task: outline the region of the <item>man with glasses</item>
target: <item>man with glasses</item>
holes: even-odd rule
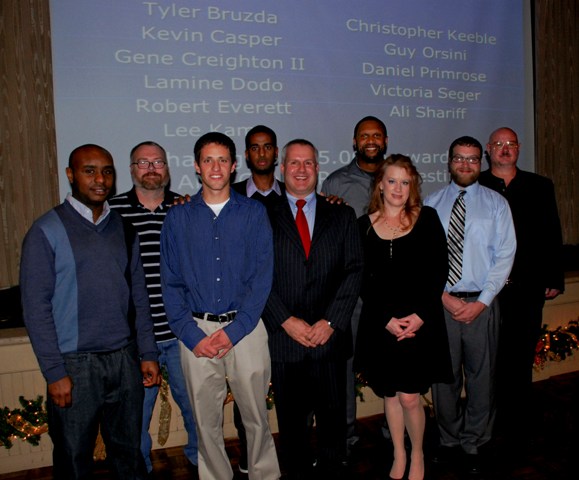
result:
[[[486,147],[490,169],[480,174],[480,183],[502,194],[507,200],[511,209],[517,237],[517,250],[512,271],[504,288],[499,295],[501,322],[497,394],[498,404],[497,428],[512,440],[511,444],[523,453],[529,437],[530,429],[534,424],[532,413],[532,367],[542,322],[542,310],[546,299],[553,299],[564,290],[564,275],[561,258],[562,246],[561,228],[552,180],[536,174],[520,170],[517,165],[521,145],[515,132],[511,128],[502,127],[492,132]]]
[[[161,293],[160,268],[160,238],[163,222],[168,210],[179,195],[169,190],[170,175],[165,150],[161,145],[151,141],[145,141],[135,146],[130,152],[130,165],[131,177],[134,185],[132,189],[111,199],[108,204],[120,213],[137,230],[140,243],[141,257],[146,276],[146,283],[154,326],[155,339],[160,353],[159,364],[166,369],[173,398],[181,410],[183,421],[188,437],[188,441],[184,448],[184,453],[192,465],[197,465],[197,440],[196,427],[180,361],[178,340],[169,327]],[[152,444],[149,428],[159,388],[155,386],[145,390],[141,439],[141,450],[148,472],[153,471],[150,456]]]
[[[427,197],[424,203],[436,209],[447,233],[449,252],[449,277],[442,297],[455,382],[448,384],[435,384],[432,389],[436,416],[440,432],[440,446],[433,460],[439,463],[458,457],[454,454],[462,451],[468,473],[479,474],[482,468],[478,449],[490,440],[495,414],[494,385],[499,323],[496,296],[504,285],[511,269],[516,249],[515,231],[508,203],[502,196],[478,183],[481,167],[482,145],[472,137],[464,136],[453,141],[449,149],[449,167],[451,182],[447,187]],[[463,406],[461,399],[462,386],[466,385],[466,401]]]

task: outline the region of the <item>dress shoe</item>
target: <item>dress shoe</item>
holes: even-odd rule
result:
[[[466,472],[470,475],[480,475],[482,472],[482,464],[481,459],[479,454],[465,454],[465,464]]]
[[[247,454],[243,455],[243,453],[240,457],[238,465],[239,472],[246,475],[248,474],[248,461]]]
[[[431,458],[432,462],[436,464],[446,464],[450,463],[454,460],[456,460],[458,451],[458,447],[442,446],[441,444],[436,450]]]

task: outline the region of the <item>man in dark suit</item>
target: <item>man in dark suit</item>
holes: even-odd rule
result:
[[[307,478],[311,474],[312,458],[308,451],[308,415],[313,410],[316,420],[318,444],[316,478],[339,478],[345,453],[346,419],[345,400],[346,360],[352,349],[350,320],[360,289],[362,270],[362,251],[354,210],[343,204],[331,204],[315,193],[319,170],[317,149],[308,140],[297,139],[290,142],[283,148],[281,171],[284,176],[286,191],[284,199],[269,210],[274,238],[274,278],[272,290],[262,316],[268,329],[270,353],[272,361],[272,381],[282,450],[290,478]]]

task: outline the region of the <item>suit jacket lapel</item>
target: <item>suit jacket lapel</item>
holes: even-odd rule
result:
[[[329,215],[331,206],[323,196],[317,195],[316,200],[316,211],[314,228],[313,233],[311,246],[311,250],[314,250],[315,245],[318,241],[325,233],[327,229],[331,224]]]
[[[276,208],[276,220],[280,228],[288,238],[299,250],[305,257],[305,253],[303,246],[291,209],[289,205],[287,197],[284,196]]]

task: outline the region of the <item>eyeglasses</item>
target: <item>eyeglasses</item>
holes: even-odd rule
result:
[[[130,163],[132,164],[130,165],[136,165],[140,169],[148,169],[152,165],[154,169],[161,169],[165,167],[166,163],[166,161],[162,160],[146,161],[148,160],[139,160],[135,162]]]
[[[490,145],[494,148],[499,149],[503,149],[501,148],[506,147],[509,149],[515,149],[519,147],[519,143],[515,141],[508,141],[504,142],[500,141],[490,143]]]
[[[474,156],[466,157],[458,155],[456,155],[452,157],[452,162],[457,163],[464,163],[466,162],[470,164],[477,164],[481,161],[480,157]]]

